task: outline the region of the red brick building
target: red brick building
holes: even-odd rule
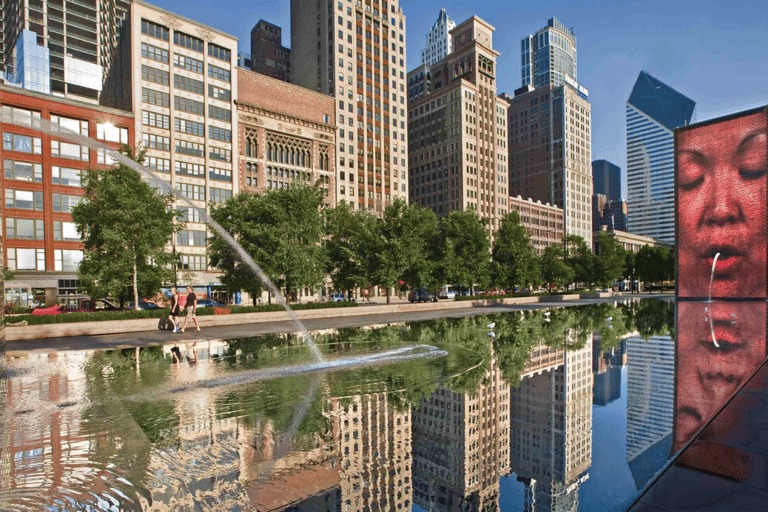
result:
[[[260,19],[251,32],[251,65],[253,71],[290,83],[290,60],[291,50],[282,45],[281,27]]]
[[[71,209],[79,203],[84,192],[81,186],[81,172],[85,169],[107,165],[108,157],[102,153],[83,146],[62,141],[41,132],[14,125],[13,119],[44,119],[116,148],[124,143],[135,147],[134,119],[131,113],[73,100],[0,85],[0,105],[2,112],[0,159],[3,171],[0,183],[3,191],[2,226],[5,265],[16,273],[16,279],[5,283],[5,299],[17,304],[52,303],[77,298],[77,270],[83,254],[82,244],[71,217]]]

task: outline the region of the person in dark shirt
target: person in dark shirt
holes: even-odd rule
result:
[[[171,291],[172,295],[171,300],[171,306],[170,313],[168,318],[173,325],[173,332],[178,334],[179,330],[178,322],[178,318],[180,311],[180,305],[179,296],[176,287],[171,287]]]
[[[196,317],[197,299],[195,294],[191,286],[187,286],[187,290],[188,294],[186,299],[186,303],[187,315],[185,318],[184,324],[182,327],[180,332],[185,332],[185,329],[190,318],[192,319],[196,327],[196,332],[201,330],[198,323]]]

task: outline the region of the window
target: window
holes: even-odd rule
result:
[[[221,189],[210,187],[210,201],[216,203],[221,203],[232,197],[232,191],[225,189]]]
[[[204,165],[175,161],[175,174],[178,175],[189,176],[199,178],[205,178],[205,167]]]
[[[205,116],[204,103],[196,101],[178,96],[174,96],[174,108],[180,111],[202,116]]]
[[[208,76],[225,82],[230,82],[230,70],[226,69],[210,64],[209,63],[208,70]]]
[[[174,31],[174,44],[184,47],[197,52],[203,53],[203,40],[193,36],[178,31]]]
[[[144,166],[146,167],[151,171],[157,172],[170,173],[170,160],[166,159],[149,156],[145,156]]]
[[[208,93],[209,97],[219,100],[229,102],[231,98],[230,90],[215,86],[209,84],[208,89]]]
[[[23,249],[9,248],[7,251],[7,265],[10,270],[30,270],[45,271],[45,249]]]
[[[229,162],[231,161],[231,150],[211,146],[209,152],[209,158],[222,161]]]
[[[169,30],[163,26],[144,19],[141,19],[141,30],[142,34],[145,34],[168,42],[169,36]]]
[[[170,129],[170,116],[162,114],[144,110],[142,113],[142,118],[143,124],[159,128],[166,129]]]
[[[59,185],[77,187],[81,187],[81,170],[56,166],[52,166],[52,183]]]
[[[189,71],[196,73],[203,74],[204,72],[204,65],[203,61],[187,56],[176,53],[174,55],[174,66]]]
[[[58,221],[53,221],[54,236],[54,240],[59,241],[81,241],[81,237],[74,222]]]
[[[146,65],[142,65],[142,80],[144,80],[166,86],[169,85],[169,72],[157,69]]]
[[[204,137],[205,135],[204,123],[197,122],[178,118],[174,118],[174,125],[175,131],[188,134],[197,136]]]
[[[117,162],[112,155],[112,150],[107,150],[100,149],[96,150],[97,154],[97,163],[101,164],[112,165],[116,165]]]
[[[16,134],[15,133],[3,132],[3,149],[7,151],[12,151],[38,154],[42,154],[42,139],[38,137],[33,137]]]
[[[155,149],[163,151],[170,151],[170,138],[158,135],[143,133],[142,136],[142,141],[145,148]]]
[[[87,146],[82,146],[78,144],[74,144],[65,142],[52,140],[51,143],[51,156],[55,158],[60,158],[84,161],[89,161],[89,150]]]
[[[231,54],[230,50],[212,43],[208,43],[208,55],[215,58],[229,62],[231,58]]]
[[[146,43],[142,43],[141,48],[141,55],[146,58],[167,64],[169,61],[169,54],[168,50],[153,46]]]
[[[174,185],[174,189],[184,195],[187,199],[194,200],[205,201],[205,188],[204,186],[188,184],[184,183],[177,183]]]
[[[174,74],[174,87],[183,90],[193,93],[203,95],[205,94],[204,82],[183,76]]]
[[[208,108],[210,118],[217,119],[226,122],[231,122],[231,110],[223,108],[212,105],[209,105],[209,110]]]
[[[229,130],[213,126],[209,126],[209,138],[220,141],[225,142],[231,142],[231,130]]]
[[[207,266],[207,260],[206,256],[179,254],[179,268],[185,270],[206,270]]]
[[[199,157],[204,157],[205,153],[203,144],[196,143],[187,141],[177,140],[175,150],[176,153]]]
[[[145,88],[142,88],[142,101],[149,104],[157,105],[163,107],[170,107],[170,94]]]
[[[42,165],[43,164],[10,160],[3,160],[4,178],[7,179],[30,182],[42,183]]]
[[[178,219],[184,222],[204,222],[205,214],[205,209],[199,208],[180,207],[176,209],[179,211]]]
[[[71,213],[72,209],[83,200],[82,196],[61,194],[53,193],[53,211],[63,213]],[[42,196],[41,201],[42,203]]]
[[[20,124],[32,126],[37,120],[41,119],[41,113],[16,107],[6,106],[2,106],[3,122],[14,124]]]
[[[206,231],[190,230],[181,230],[177,235],[177,245],[190,246],[206,246]]]
[[[9,239],[32,240],[44,240],[44,221],[41,219],[6,218],[6,237]]]
[[[232,182],[232,171],[228,169],[210,168],[209,173],[209,179],[227,182]]]
[[[54,250],[54,269],[57,271],[77,271],[83,258],[83,250]]]
[[[127,144],[129,143],[128,134],[128,128],[118,127],[110,123],[99,123],[97,126],[97,139],[116,143]]]

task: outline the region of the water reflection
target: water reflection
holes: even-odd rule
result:
[[[125,510],[421,510],[499,510],[514,484],[520,489],[513,510],[591,510],[579,505],[605,490],[590,483],[617,468],[601,466],[593,455],[593,407],[627,414],[627,444],[632,439],[633,462],[659,441],[636,435],[658,418],[672,415],[672,402],[659,401],[660,369],[646,354],[658,350],[672,304],[652,301],[432,321],[316,333],[324,358],[330,361],[370,361],[373,355],[410,346],[431,346],[445,352],[442,357],[390,361],[261,379],[245,378],[280,368],[305,366],[313,356],[295,335],[271,335],[248,339],[99,352],[69,352],[9,360],[0,391],[0,510],[38,510],[43,508]],[[307,413],[293,433],[290,428],[310,388]],[[618,501],[630,502],[639,487],[633,484]],[[658,470],[670,454],[653,462]],[[629,379],[629,396],[621,394]],[[495,337],[487,336],[492,323]],[[661,387],[671,393],[672,383]]]

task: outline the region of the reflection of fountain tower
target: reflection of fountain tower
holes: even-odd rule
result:
[[[519,387],[511,389],[511,466],[525,486],[525,511],[576,511],[578,507],[578,488],[588,477],[587,471],[591,465],[592,389],[592,337],[590,333],[585,347],[577,350],[547,349],[550,364],[545,366],[535,362],[545,345],[533,349],[533,359],[528,365],[537,368],[526,372]]]
[[[503,380],[494,355],[490,365],[477,389],[471,393],[455,393],[441,385],[428,400],[424,400],[413,410],[413,459],[414,501],[428,510],[473,512],[498,510],[499,478],[509,473],[509,385]]]
[[[669,456],[672,440],[674,389],[675,352],[673,339],[668,336],[653,336],[646,340],[639,336],[627,339],[628,367],[627,429],[627,460],[636,482],[638,489],[642,488]]]

